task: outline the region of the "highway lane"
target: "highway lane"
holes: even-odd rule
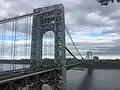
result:
[[[30,76],[37,74],[43,73],[53,70],[58,69],[60,68],[47,67],[48,68],[44,67],[42,67],[38,69],[29,68],[25,69],[27,70],[19,69],[15,71],[11,71],[13,72],[9,71],[11,72],[7,71],[0,74],[0,84],[3,83],[7,82],[11,80],[15,80]],[[67,65],[67,68],[66,69],[68,70],[73,68],[83,63],[86,63],[84,62],[79,62],[81,63],[70,64],[72,65]]]

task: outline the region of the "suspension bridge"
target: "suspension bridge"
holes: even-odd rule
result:
[[[34,9],[32,13],[26,14],[21,16],[17,16],[12,18],[3,18],[5,19],[0,21],[0,30],[1,28],[0,37],[1,41],[0,56],[0,90],[24,90],[27,86],[27,90],[42,90],[42,88],[43,84],[47,84],[50,85],[53,90],[66,90],[66,71],[71,69],[75,67],[79,67],[88,68],[88,72],[92,73],[92,63],[93,65],[92,57],[92,53],[91,51],[87,52],[86,58],[83,58],[72,38],[66,25],[65,26],[64,10],[64,6],[61,4],[58,4],[54,5],[40,8]],[[78,54],[81,59],[78,59],[72,52],[66,44],[66,37],[70,39],[68,40],[67,38],[67,40],[71,42],[74,48]],[[7,67],[6,71],[4,69]],[[68,58],[65,56],[69,56]],[[7,66],[4,65],[7,64]]]

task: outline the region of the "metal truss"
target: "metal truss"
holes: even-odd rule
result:
[[[52,89],[54,86],[54,71],[49,71],[49,72],[37,74],[32,76],[27,77],[19,79],[9,81],[9,82],[4,83],[2,84],[4,85],[0,84],[0,90],[23,90],[25,88],[30,88],[27,90],[31,90],[29,89],[33,90],[33,89],[37,90],[36,88],[40,87],[39,88],[38,90],[43,90],[42,89],[43,84],[48,84]]]
[[[31,68],[39,68],[45,66],[43,65],[42,56],[42,41],[43,37],[46,32],[51,31],[54,33],[55,39],[55,54],[54,58],[55,58],[54,64],[54,68],[58,68],[54,71],[54,89],[57,90],[66,90],[66,69],[65,48],[65,28],[64,11],[64,6],[62,4],[58,4],[56,5],[40,8],[34,9],[33,13],[39,13],[41,14],[34,15],[33,18],[32,36],[31,49]],[[45,13],[40,13],[40,12],[44,12]]]
[[[92,60],[93,56],[92,51],[87,51],[86,58],[84,59],[88,60]]]
[[[41,87],[37,90],[42,90],[41,88],[43,84],[47,84],[51,86],[53,90],[66,90],[66,51],[65,53],[66,49],[75,59],[77,59],[70,51],[66,46],[65,48],[65,29],[64,10],[64,6],[61,4],[56,4],[56,5],[40,8],[35,9],[34,8],[33,13],[27,14],[21,16],[17,16],[12,18],[6,19],[0,21],[0,24],[9,22],[13,21],[13,25],[15,22],[15,26],[17,23],[16,21],[23,18],[27,18],[26,20],[27,24],[28,25],[28,19],[27,17],[29,17],[33,16],[32,34],[31,49],[30,68],[34,70],[34,71],[38,70],[39,72],[43,69],[41,68],[45,68],[43,62],[42,55],[43,41],[43,37],[46,32],[51,31],[53,32],[55,37],[54,40],[55,44],[54,49],[55,47],[54,63],[51,67],[55,68],[54,69],[54,70],[47,72],[35,75],[27,76],[20,79],[10,80],[9,82],[3,83],[0,84],[0,90],[21,90],[26,87],[31,88],[34,88]],[[27,25],[26,27],[27,30],[28,28],[29,27]],[[72,41],[75,47],[76,47],[73,41]],[[26,74],[27,74],[27,72],[23,73]],[[70,38],[72,39],[71,36]],[[77,48],[76,49],[78,52]],[[26,50],[27,53],[27,48]],[[15,54],[15,49],[14,52]],[[16,38],[16,34],[15,37]],[[16,39],[14,40],[16,41]],[[26,46],[27,47],[27,43]],[[15,56],[14,54],[13,56]],[[68,67],[70,67],[69,65]],[[34,89],[30,89],[32,90]],[[27,57],[27,54],[26,55]],[[21,76],[21,73],[20,74]]]

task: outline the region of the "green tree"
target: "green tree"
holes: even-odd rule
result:
[[[98,2],[102,5],[108,5],[110,2],[113,3],[116,1],[118,3],[120,3],[120,0],[95,0]]]

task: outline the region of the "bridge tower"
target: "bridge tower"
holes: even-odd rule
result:
[[[86,59],[89,60],[90,60],[88,64],[88,74],[91,74],[93,72],[92,63],[93,56],[92,51],[87,51]]]
[[[30,64],[31,68],[34,68],[39,69],[44,66],[42,59],[42,47],[43,37],[46,32],[51,31],[55,34],[54,35],[55,39],[54,38],[55,46],[54,44],[55,52],[54,59],[54,64],[53,66],[55,70],[54,71],[54,78],[53,82],[54,82],[52,86],[54,89],[55,90],[66,90],[66,66],[65,44],[65,28],[64,11],[64,6],[61,4],[56,4],[56,5],[40,8],[34,9],[33,12],[36,13],[38,13],[33,16],[32,37],[31,48],[31,59]]]
[[[88,60],[92,60],[93,58],[93,56],[92,51],[87,51],[86,59]]]

